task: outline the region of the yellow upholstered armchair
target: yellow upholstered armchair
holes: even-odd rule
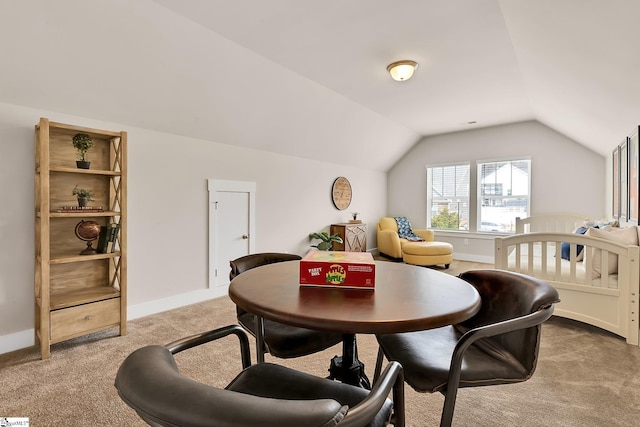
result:
[[[394,259],[401,259],[406,263],[416,265],[427,266],[441,264],[448,268],[453,259],[453,246],[445,242],[436,242],[434,231],[426,229],[412,229],[411,232],[425,240],[423,241],[413,241],[399,237],[397,221],[392,217],[384,217],[379,220],[377,231],[377,242],[378,250],[381,254]]]
[[[377,231],[377,245],[380,253],[392,258],[403,258],[402,247],[404,244],[409,243],[409,240],[399,237],[398,232],[398,227],[395,218],[391,217],[384,217],[379,220]],[[427,242],[434,241],[434,233],[432,230],[424,229],[411,229],[415,234],[421,237]]]

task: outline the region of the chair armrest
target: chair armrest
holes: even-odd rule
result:
[[[213,425],[241,427],[255,427],[267,425],[287,426],[326,425],[328,420],[343,418],[348,409],[332,398],[321,398],[311,401],[282,399],[226,390],[196,381],[180,373],[174,357],[167,347],[157,345],[149,345],[133,352],[123,361],[116,375],[115,386],[122,400],[137,412],[142,419],[152,426],[205,426]],[[260,366],[248,367],[244,372]],[[269,380],[261,377],[265,381]]]
[[[457,353],[463,353],[472,344],[479,339],[493,336],[517,330],[524,329],[540,324],[550,318],[554,311],[554,306],[552,304],[527,315],[471,329],[464,334],[459,340],[454,351],[453,358],[455,358]]]
[[[364,425],[376,416],[382,407],[389,393],[393,390],[393,399],[394,427],[404,427],[405,423],[404,390],[404,377],[402,367],[398,362],[391,361],[374,384],[368,396],[361,402],[349,410],[343,420],[339,423],[340,427],[354,427]]]
[[[243,370],[251,365],[249,341],[246,333],[243,328],[238,325],[230,325],[228,326],[194,335],[177,340],[165,345],[165,347],[173,354],[225,337],[231,334],[235,334],[239,338]]]
[[[451,361],[447,386],[448,389],[453,384],[456,388],[460,379],[463,356],[466,350],[476,341],[480,339],[531,327],[540,324],[550,318],[554,310],[553,304],[552,304],[533,313],[493,324],[475,328],[468,331],[459,339],[454,350]]]
[[[379,252],[381,252],[392,257],[397,258],[402,257],[401,245],[398,233],[391,230],[378,230],[377,235],[377,244]]]
[[[417,235],[423,238],[425,241],[430,242],[435,240],[435,234],[433,230],[427,229],[414,229],[413,232]]]
[[[553,314],[554,308],[553,303],[541,309],[524,316],[472,329],[468,331],[458,340],[452,356],[446,388],[445,401],[442,412],[441,425],[451,425],[453,414],[461,373],[461,367],[464,353],[474,342],[482,338],[498,335],[504,333],[527,328],[540,324],[549,318]]]

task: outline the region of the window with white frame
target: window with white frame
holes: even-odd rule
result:
[[[456,164],[433,166],[427,166],[427,226],[432,229],[453,230],[468,230],[469,220],[470,163]]]
[[[483,232],[492,232],[515,233],[515,217],[527,217],[530,209],[530,197],[531,161],[527,159],[514,160],[478,162],[478,199],[477,230]]]

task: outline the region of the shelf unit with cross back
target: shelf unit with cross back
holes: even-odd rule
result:
[[[117,328],[120,335],[126,335],[127,247],[127,133],[123,131],[109,131],[53,122],[42,117],[35,129],[35,343],[39,345],[42,360],[50,357],[52,344],[106,329]],[[79,132],[89,135],[93,144],[86,154],[91,168],[83,170],[76,166],[76,152],[72,140]],[[93,198],[91,211],[70,211],[69,207],[79,204],[72,190],[76,187],[92,190]],[[108,249],[95,247],[99,239],[92,233],[97,228],[108,228],[117,225],[112,244]],[[91,227],[91,236],[86,238],[88,233],[78,231],[80,225]]]

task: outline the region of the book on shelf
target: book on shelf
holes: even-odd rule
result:
[[[70,213],[76,213],[81,212],[85,213],[98,212],[104,212],[104,210],[102,206],[88,206],[84,207],[76,206],[64,206],[59,209],[57,209],[57,212]]]
[[[110,230],[110,227],[105,226],[101,226],[96,249],[97,253],[105,253],[107,245],[108,239],[108,234]]]
[[[111,223],[106,226],[101,226],[98,240],[97,251],[99,253],[111,253],[115,252],[118,234],[120,226],[119,223]]]
[[[112,240],[111,244],[112,243],[110,252],[114,252],[118,249],[119,249],[118,243],[118,239],[120,227],[120,223],[116,223],[113,231]]]
[[[119,230],[119,224],[117,223],[111,223],[109,228],[108,239],[107,245],[105,254],[106,253],[110,253],[114,252],[116,237],[117,239],[117,234]]]

